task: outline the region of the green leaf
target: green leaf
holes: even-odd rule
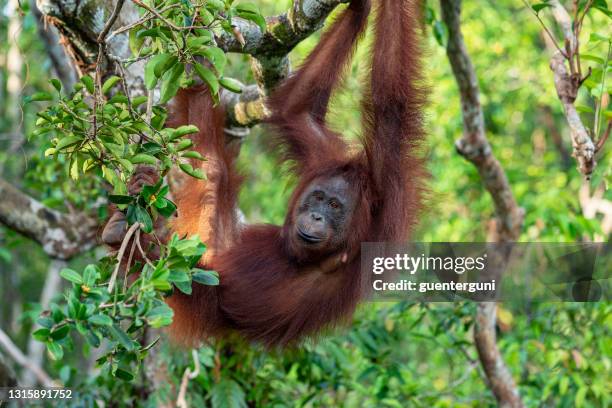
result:
[[[156,205],[156,209],[157,208],[160,215],[167,218],[171,216],[175,212],[177,208],[175,204],[171,201],[165,198],[160,198],[162,199],[158,199],[158,201],[162,200],[165,201],[165,205],[161,207],[160,207]]]
[[[165,76],[161,87],[159,104],[163,104],[170,100],[171,98],[175,96],[180,86],[180,78],[184,71],[184,65],[181,63],[176,63],[172,68]]]
[[[154,67],[154,75],[158,78],[160,78],[170,69],[178,62],[178,58],[176,56],[168,54],[160,54],[162,57],[156,63]]]
[[[88,318],[89,323],[100,326],[112,326],[113,322],[113,321],[109,316],[101,314],[96,314]]]
[[[209,8],[210,1],[207,1],[205,6],[207,7],[201,9],[200,17],[204,25],[209,25],[213,22],[215,18],[213,14],[209,11],[210,7]]]
[[[173,310],[165,304],[164,305],[158,306],[152,309],[147,315],[147,319],[149,323],[153,328],[157,328],[161,327],[166,326],[172,323],[172,319],[174,315]]]
[[[62,346],[57,343],[53,342],[50,342],[46,344],[47,350],[49,354],[51,359],[57,361],[62,359],[63,355],[63,350]]]
[[[118,204],[128,204],[134,201],[135,197],[124,195],[109,195],[108,198],[111,203]]]
[[[47,157],[56,153],[58,151],[54,148],[49,148],[44,151],[44,156]]]
[[[209,44],[212,42],[212,34],[208,31],[203,31],[202,34],[194,37],[189,37],[187,40],[187,47],[193,51],[199,50],[200,48]]]
[[[105,94],[110,91],[115,84],[120,81],[121,78],[117,76],[111,76],[110,78],[106,80],[102,86],[102,94]]]
[[[131,51],[133,55],[139,55],[139,53],[144,43],[144,37],[139,37],[138,35],[138,31],[137,29],[133,29],[129,31],[129,46]]]
[[[223,377],[218,383],[214,384],[210,391],[212,407],[215,408],[224,408],[228,407],[237,408],[246,408],[247,406],[245,398],[245,394],[239,384],[232,380]]]
[[[48,317],[44,317],[42,316],[38,318],[36,322],[41,326],[45,328],[50,329],[54,324],[55,323],[54,320]]]
[[[199,132],[199,130],[196,126],[192,125],[184,125],[171,131],[170,141],[172,141],[180,137],[184,136],[188,134],[191,134]]]
[[[219,0],[208,0],[206,3],[206,8],[213,11],[218,12],[224,10],[225,10],[225,5],[223,1]]]
[[[181,157],[190,158],[200,160],[206,160],[199,152],[195,151],[189,151],[182,154],[181,153]]]
[[[148,154],[143,153],[139,153],[130,158],[130,161],[135,164],[150,164],[154,165],[157,164],[157,158]]]
[[[188,274],[188,273],[181,271],[175,270],[171,270],[168,279],[169,281],[174,283],[177,282],[188,282],[191,280]]]
[[[134,97],[132,100],[132,105],[134,108],[139,106],[147,102],[148,99],[147,96],[142,95],[140,96]]]
[[[532,5],[532,9],[537,13],[543,9],[548,7],[552,7],[552,5],[547,3],[538,3],[540,4],[536,4]]]
[[[186,282],[174,282],[174,285],[182,292],[188,295],[191,295],[192,293],[192,285],[190,281]]]
[[[50,337],[54,340],[60,340],[66,337],[70,331],[70,327],[68,325],[64,325],[50,333]]]
[[[134,378],[134,374],[127,370],[125,370],[121,368],[118,368],[114,371],[113,375],[118,378],[125,381],[132,381]]]
[[[117,93],[119,94],[115,94],[111,99],[110,97],[109,103],[114,104],[127,104],[129,100],[125,95],[121,94]]]
[[[600,57],[594,55],[581,53],[580,56],[581,60],[587,60],[591,61],[596,62],[602,65],[605,63],[604,59]]]
[[[79,285],[83,283],[83,281],[81,275],[75,271],[71,269],[65,268],[60,272],[60,276],[69,281]]]
[[[36,92],[28,97],[24,98],[25,103],[28,103],[34,101],[49,101],[53,100],[53,99],[52,95],[46,92]]]
[[[143,232],[148,233],[152,232],[153,228],[153,222],[150,215],[148,213],[145,209],[139,206],[138,206],[136,207],[135,208],[135,213],[136,221],[142,224],[142,228]]]
[[[219,276],[217,272],[213,271],[207,271],[196,269],[192,277],[193,281],[197,282],[204,285],[215,286],[219,285]]]
[[[90,264],[85,267],[83,274],[83,282],[85,285],[90,287],[94,285],[99,276],[99,273],[97,268],[96,265]]]
[[[217,47],[209,47],[201,53],[208,59],[219,74],[222,74],[226,65],[227,58],[223,50]]]
[[[444,46],[446,46],[448,35],[448,31],[446,26],[442,21],[436,20],[434,23],[433,28],[434,36],[439,45]]]
[[[134,349],[134,343],[126,333],[125,333],[116,323],[109,327],[109,331],[110,331],[114,339],[118,341],[118,343],[122,345],[126,350],[131,351]]]
[[[161,184],[164,180],[160,178],[160,180],[154,185],[147,185],[143,186],[142,191],[141,189],[140,195],[145,201],[148,204],[151,198],[151,197],[159,191]]]
[[[61,91],[62,87],[62,86],[61,82],[57,79],[54,78],[49,80],[50,84],[59,92]]]
[[[225,77],[219,80],[219,82],[224,88],[236,93],[241,93],[242,91],[242,87],[243,85],[238,81],[234,79]]]
[[[594,112],[593,108],[590,107],[585,105],[577,105],[575,106],[577,111],[583,113],[592,113]]]
[[[609,40],[607,36],[602,35],[598,33],[591,33],[589,38],[589,42],[594,42],[596,43],[602,41],[607,41]]]
[[[150,90],[156,87],[158,81],[158,77],[154,73],[155,66],[163,59],[164,59],[166,54],[158,54],[151,58],[147,63],[145,67],[145,86]]]
[[[250,13],[259,14],[259,11],[257,6],[253,3],[250,3],[246,2],[244,3],[240,3],[235,7],[236,11],[241,12],[245,12]]]
[[[188,139],[184,139],[177,143],[176,143],[174,147],[175,147],[176,151],[182,151],[187,149],[192,146],[193,146],[193,142],[191,139],[187,138]]]
[[[93,79],[88,75],[83,75],[80,80],[84,85],[88,92],[93,95],[95,90],[94,83]]]
[[[32,333],[32,337],[38,341],[44,342],[47,341],[50,333],[50,330],[47,328],[41,328]]]
[[[76,136],[68,136],[59,140],[55,147],[57,151],[61,150],[76,144],[84,140],[80,137]]]
[[[194,64],[194,68],[197,74],[208,86],[212,94],[217,94],[219,90],[219,82],[214,73],[209,69],[198,63]]]
[[[147,36],[152,37],[159,37],[160,35],[160,31],[159,27],[154,27],[156,28],[140,30],[135,35],[139,38],[143,38]]]
[[[181,163],[179,166],[182,171],[195,178],[201,179],[205,179],[205,175],[203,171],[200,169],[193,169],[193,167],[189,164],[185,163]]]

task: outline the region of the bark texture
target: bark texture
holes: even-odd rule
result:
[[[555,51],[549,64],[554,76],[554,82],[558,97],[563,106],[571,137],[574,156],[578,164],[578,169],[585,177],[589,178],[596,165],[595,157],[596,149],[593,141],[582,121],[574,104],[582,80],[579,68],[577,72],[570,72],[567,65],[568,57],[578,53],[578,43],[569,13],[557,0],[551,0],[553,15],[563,34],[566,45],[566,56],[559,51]],[[579,59],[576,60],[579,65]]]
[[[493,199],[497,218],[490,239],[499,242],[514,241],[518,239],[524,216],[524,211],[518,205],[513,195],[505,173],[499,162],[494,155],[486,135],[483,112],[480,101],[477,77],[462,36],[460,25],[461,0],[440,0],[443,19],[448,29],[447,54],[460,92],[464,131],[463,137],[456,142],[456,150],[477,168],[484,186]],[[516,408],[523,406],[517,387],[498,347],[495,328],[497,303],[491,302],[478,303],[474,329],[474,340],[482,367],[488,380],[489,386],[500,406]]]
[[[15,188],[4,180],[0,179],[0,197],[2,197],[2,205],[0,205],[0,222],[12,229],[32,239],[40,244],[48,255],[54,258],[67,260],[93,247],[96,243],[96,236],[97,222],[80,215],[73,215],[65,214],[49,208]]]

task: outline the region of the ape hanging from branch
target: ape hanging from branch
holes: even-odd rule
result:
[[[204,267],[216,270],[222,282],[218,288],[194,284],[192,296],[176,292],[167,300],[176,313],[171,333],[185,342],[195,342],[210,336],[222,336],[235,331],[247,339],[270,346],[291,344],[324,328],[348,319],[371,285],[370,276],[360,270],[360,246],[363,241],[406,241],[411,228],[416,222],[421,204],[425,171],[417,150],[423,137],[422,111],[424,100],[420,62],[419,1],[380,0],[376,12],[371,68],[367,89],[362,99],[363,126],[360,151],[351,150],[341,136],[326,127],[325,121],[329,100],[350,60],[357,42],[364,33],[370,9],[370,0],[353,0],[323,37],[301,68],[274,92],[268,103],[272,113],[267,122],[275,131],[275,147],[282,152],[282,161],[291,161],[299,181],[291,196],[284,225],[240,225],[236,216],[236,203],[241,181],[234,164],[239,148],[225,142],[223,131],[224,112],[215,106],[205,88],[181,90],[173,102],[170,127],[193,123],[201,130],[194,140],[196,147],[207,159],[204,165],[208,181],[189,180],[173,192],[179,210],[171,228],[181,235],[198,235],[210,248],[202,262]]]

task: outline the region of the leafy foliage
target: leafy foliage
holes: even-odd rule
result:
[[[164,249],[167,253],[154,263],[148,261],[137,276],[126,274],[123,279],[123,290],[117,284],[111,291],[108,282],[113,272],[113,260],[107,258],[97,264],[87,265],[82,274],[70,269],[63,269],[59,274],[73,285],[64,295],[64,302],[51,304],[50,311],[43,313],[37,322],[41,327],[33,333],[34,338],[45,343],[50,356],[54,360],[62,360],[65,350],[74,350],[74,344],[70,333],[74,331],[83,336],[90,347],[99,348],[104,340],[107,344],[107,351],[96,360],[103,370],[107,370],[116,378],[127,381],[133,381],[140,364],[157,340],[149,344],[142,344],[146,327],[159,328],[169,325],[172,321],[173,312],[164,302],[163,297],[171,292],[174,286],[186,294],[191,293],[192,280],[209,285],[219,284],[215,272],[201,270],[195,267],[206,248],[197,238],[180,240],[175,234]],[[132,272],[140,270],[142,266],[137,264],[132,268]]]

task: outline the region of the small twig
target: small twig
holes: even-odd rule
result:
[[[7,334],[0,328],[0,345],[13,359],[18,364],[33,373],[41,384],[46,387],[58,387],[62,385],[50,377],[42,368],[31,362],[13,342]]]
[[[146,116],[146,123],[149,124],[151,123],[152,113],[153,101],[154,95],[153,90],[147,90],[147,95]]]
[[[182,377],[181,383],[176,403],[177,408],[189,408],[186,399],[186,394],[187,388],[189,381],[195,378],[199,375],[200,371],[200,365],[198,355],[196,350],[192,348],[192,356],[194,363],[194,367],[193,372],[189,367],[185,369],[184,373]]]
[[[138,20],[125,26],[119,28],[110,33],[110,34],[107,38],[107,42],[114,37],[133,28],[143,24],[157,17],[151,12],[147,11],[149,14]],[[158,11],[159,13],[163,13],[171,9],[181,7],[181,4],[171,4]]]
[[[97,43],[101,44],[105,42],[105,38],[112,26],[115,22],[118,17],[121,10],[123,6],[125,0],[117,0],[117,2],[110,17],[107,21],[103,29],[100,33],[97,38]]]
[[[146,262],[150,265],[154,267],[154,265],[152,261],[146,256],[146,254],[141,245],[140,238],[140,231],[139,229],[136,233],[135,240],[137,246],[141,254]]]
[[[138,0],[132,0],[133,3],[142,8],[153,14],[163,22],[174,30],[179,31],[197,29],[206,29],[211,28],[208,26],[196,26],[192,25],[188,26],[178,26],[171,21],[165,18],[160,12],[146,4]]]
[[[135,231],[139,230],[141,223],[134,223],[128,230],[123,240],[117,255],[117,264],[109,281],[108,292],[112,293],[117,277],[123,256],[126,249],[129,241]]]
[[[541,18],[540,19],[539,13],[534,10],[533,9],[527,0],[523,0],[523,2],[528,9],[529,9],[539,22],[551,40],[551,41],[557,49],[564,57],[569,59],[568,55],[558,46],[557,41],[555,37],[551,31],[548,28]]]
[[[127,289],[128,275],[135,250],[136,247],[136,243],[134,242],[131,247],[126,267],[126,273],[124,274],[123,291],[124,293]]]

